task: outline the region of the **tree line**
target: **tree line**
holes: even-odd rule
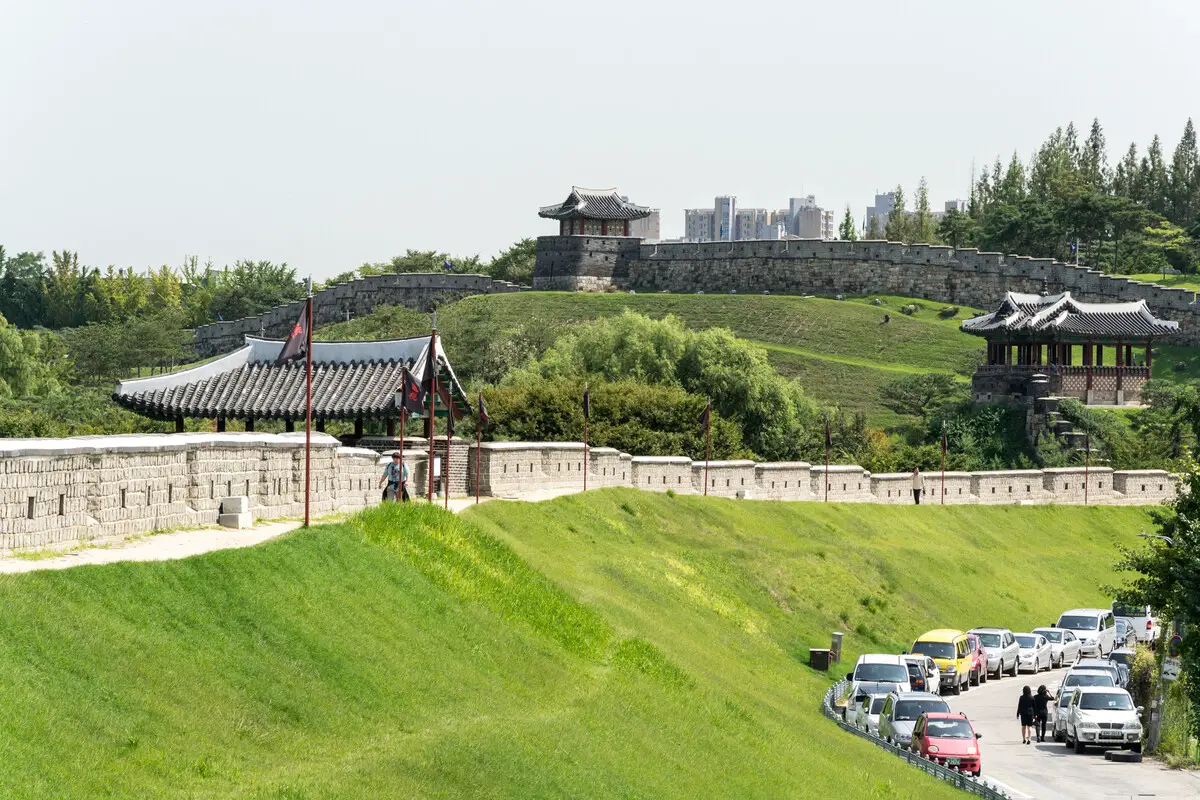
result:
[[[867,220],[864,238],[930,243],[1049,258],[1082,264],[1114,274],[1142,274],[1169,270],[1195,274],[1200,257],[1200,158],[1194,126],[1190,118],[1169,160],[1157,134],[1143,152],[1134,142],[1111,163],[1103,127],[1097,118],[1082,141],[1074,124],[1055,130],[1025,162],[1015,151],[1006,165],[999,157],[973,180],[966,209],[936,214],[930,207],[927,185],[923,177],[917,186],[911,211],[902,185],[895,188],[895,206],[885,221]],[[849,208],[840,227],[841,239],[857,238]]]

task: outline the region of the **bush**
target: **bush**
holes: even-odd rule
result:
[[[918,306],[915,304],[906,304],[900,308],[901,313],[910,316],[914,315],[918,310]]]
[[[938,313],[939,318],[946,319],[953,318],[958,314],[960,309],[955,306],[950,306],[940,309]]]

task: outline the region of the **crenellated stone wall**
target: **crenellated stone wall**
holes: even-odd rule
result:
[[[526,288],[504,281],[497,281],[486,275],[435,273],[408,273],[364,277],[314,293],[314,316],[318,327],[369,314],[380,306],[399,305],[421,311],[429,311],[437,306],[473,295],[515,292]],[[207,357],[235,350],[243,345],[245,336],[265,336],[269,338],[285,338],[300,316],[304,301],[296,301],[270,310],[259,315],[236,320],[220,321],[200,326],[194,331],[194,346],[198,356]]]
[[[1181,322],[1175,343],[1200,346],[1200,312],[1193,292],[1143,283],[1056,261],[923,244],[911,245],[883,241],[761,240],[732,242],[641,244],[639,240],[620,237],[538,237],[533,289],[592,290],[614,287],[642,292],[787,294],[825,296],[879,294],[902,295],[979,308],[994,307],[1006,291],[1053,292],[1068,290],[1082,300],[1106,302],[1145,300],[1158,316]]]

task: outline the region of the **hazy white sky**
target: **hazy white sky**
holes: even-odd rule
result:
[[[859,221],[874,192],[901,183],[910,191],[925,174],[935,203],[965,195],[971,164],[1032,151],[1056,125],[1102,119],[1113,160],[1135,139],[1141,147],[1160,132],[1169,155],[1198,99],[1200,3],[1039,0],[907,2],[584,0],[339,0],[163,2],[159,0],[0,0],[0,242],[11,250],[78,249],[83,263],[146,266],[180,262],[186,253],[221,264],[245,257],[281,260],[318,278],[413,248],[491,255],[520,237],[557,231],[535,209],[564,199],[571,185],[618,187],[636,202],[663,209],[663,236],[680,235],[683,207],[708,206],[715,194],[735,194],[743,206],[783,207],[788,196],[812,193],[824,207],[850,207]]]

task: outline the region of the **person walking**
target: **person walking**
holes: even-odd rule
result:
[[[1038,735],[1038,743],[1045,742],[1046,729],[1049,713],[1049,706],[1052,699],[1045,685],[1040,685],[1033,700],[1033,705],[1035,725],[1035,731]]]
[[[1031,687],[1027,685],[1023,689],[1022,694],[1018,701],[1017,714],[1021,724],[1022,739],[1023,743],[1027,745],[1031,743],[1034,719],[1034,699],[1031,692]]]
[[[912,487],[915,505],[919,505],[924,486],[924,480],[919,468],[914,467],[912,474]]]
[[[407,489],[408,470],[406,465],[402,464],[400,453],[394,451],[391,463],[386,465],[379,481],[378,487],[383,487],[386,481],[387,486],[383,491],[382,501],[409,500]]]

